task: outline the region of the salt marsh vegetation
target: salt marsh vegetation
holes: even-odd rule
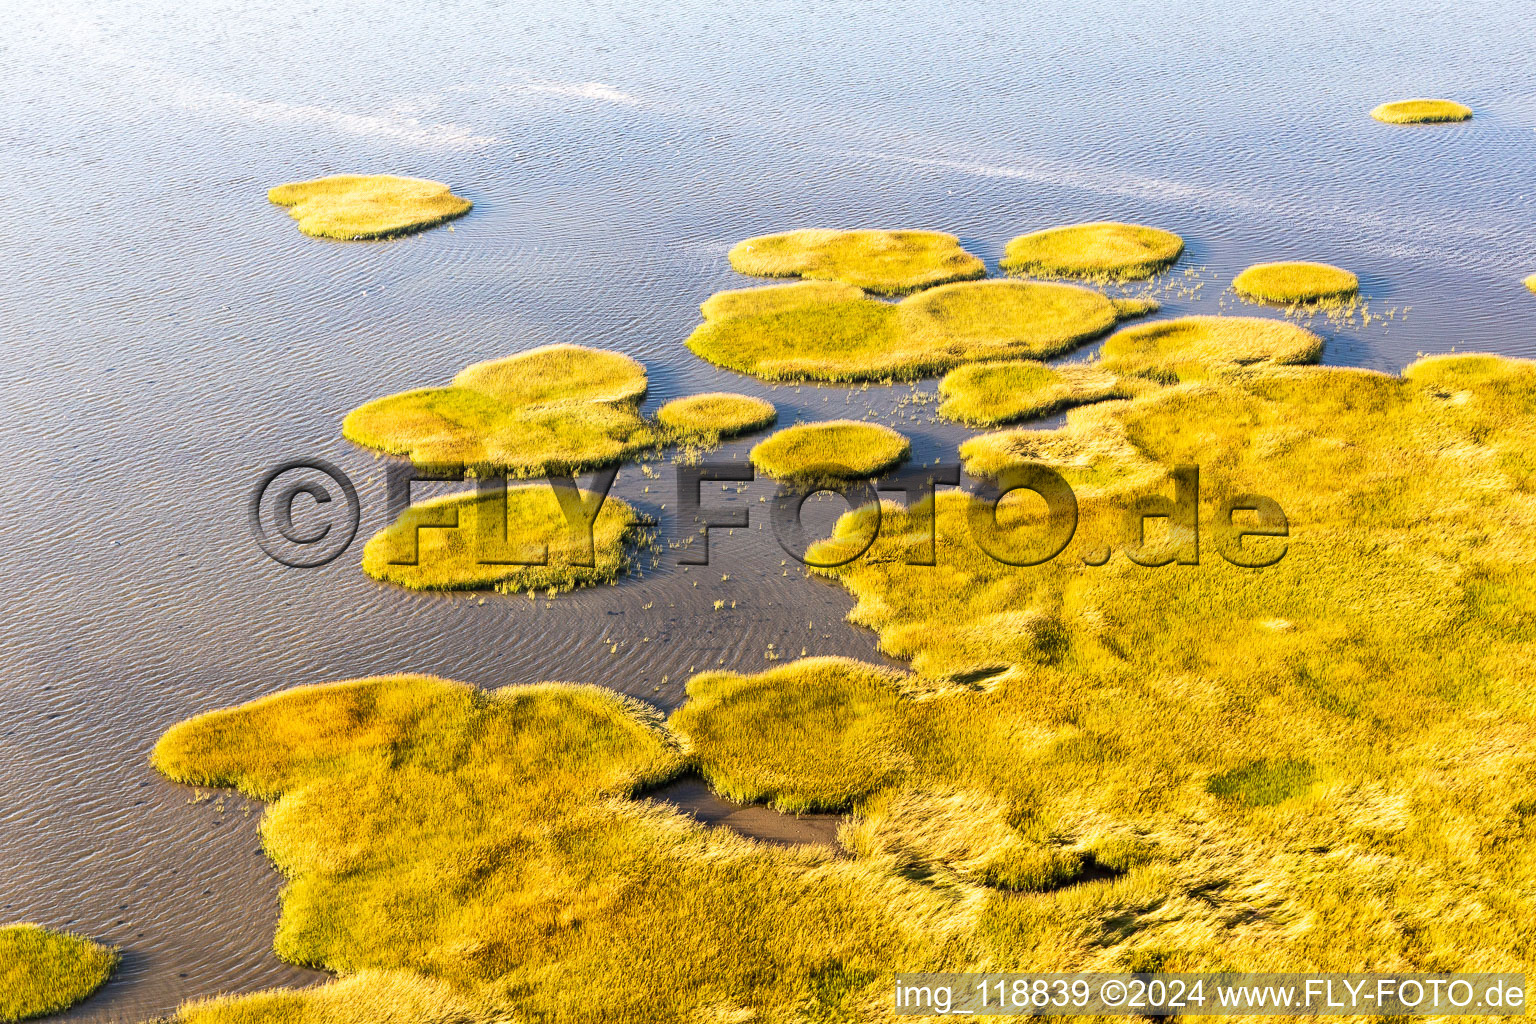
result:
[[[1392,124],[1421,124],[1465,121],[1473,116],[1473,111],[1465,105],[1452,101],[1440,99],[1413,99],[1383,103],[1370,112],[1371,117],[1382,122]]]
[[[939,232],[917,231],[807,229],[746,239],[731,249],[728,257],[733,268],[746,275],[774,277],[792,277],[845,283],[874,294],[902,295],[937,284],[985,276],[985,263],[964,250],[955,236]]]
[[[1341,300],[1356,296],[1359,288],[1358,277],[1351,272],[1332,265],[1312,262],[1281,262],[1258,264],[1247,268],[1233,280],[1232,287],[1239,295],[1264,302],[1286,304],[1313,303],[1325,300]]]
[[[644,365],[619,353],[560,343],[473,365],[460,372],[450,386],[419,389],[374,400],[348,413],[342,424],[343,436],[356,443],[389,454],[406,456],[419,466],[467,468],[527,477],[611,464],[657,443],[656,431],[637,411],[648,387]]]
[[[14,1022],[59,1012],[86,999],[108,980],[120,962],[120,955],[115,949],[71,933],[46,929],[32,924],[0,925],[0,1022]]]
[[[893,303],[872,299],[850,285],[813,282],[720,292],[701,305],[704,321],[691,335],[687,345],[698,355],[714,364],[767,379],[843,382],[920,378],[966,363],[992,359],[1051,356],[1069,350],[1109,330],[1120,321],[1157,309],[1155,302],[1112,300],[1097,291],[1069,284],[994,280],[943,285]]]
[[[757,468],[782,481],[810,484],[846,479],[866,478],[881,473],[905,460],[910,451],[910,444],[902,434],[884,425],[850,420],[835,420],[791,426],[778,431],[752,448],[749,458]]]
[[[269,190],[268,201],[287,208],[303,233],[316,237],[347,240],[381,239],[417,232],[466,214],[473,204],[453,194],[447,185],[438,182],[391,175],[338,175],[314,180],[280,185]]]
[[[1148,226],[1113,222],[1098,222],[1052,228],[1016,237],[1007,244],[1001,267],[1009,273],[1056,277],[1072,277],[1102,280],[1135,280],[1147,278],[1176,261],[1183,250],[1184,242],[1177,234]]]

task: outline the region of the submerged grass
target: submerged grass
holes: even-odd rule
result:
[[[13,1022],[60,1012],[84,1000],[106,982],[118,965],[120,957],[116,950],[70,933],[53,931],[29,924],[0,925],[0,1022]]]
[[[910,444],[902,434],[884,425],[847,420],[795,425],[781,430],[751,448],[750,459],[757,468],[779,480],[808,484],[874,476],[903,462],[910,452]]]
[[[272,203],[287,207],[303,233],[316,237],[351,240],[386,238],[420,231],[467,213],[473,204],[451,193],[448,186],[434,181],[388,175],[338,175],[309,181],[279,185],[269,190],[268,197]]]
[[[567,590],[615,580],[629,565],[628,545],[638,537],[640,522],[633,508],[616,497],[605,498],[594,519],[586,508],[598,497],[585,491],[571,497],[569,509],[563,507],[551,485],[535,484],[439,498],[411,505],[396,522],[373,536],[364,547],[362,569],[375,579],[418,590],[498,589],[506,592]],[[584,523],[591,518],[590,533]]]
[[[700,307],[705,319],[688,340],[689,349],[714,364],[774,380],[856,381],[923,377],[965,363],[999,358],[1042,357],[1064,352],[1111,329],[1118,321],[1156,309],[1156,303],[1114,301],[1093,290],[1066,284],[1008,281],[980,281],[942,285],[894,304],[873,299],[848,284],[810,282],[717,293]]]
[[[656,443],[656,434],[637,411],[647,387],[645,366],[621,354],[563,343],[542,347],[506,358],[472,365],[458,374],[451,386],[415,390],[378,399],[350,412],[343,421],[343,435],[355,443],[387,453],[405,456],[420,466],[468,468],[527,477],[611,464]]]
[[[1311,262],[1280,262],[1253,265],[1233,279],[1233,288],[1239,295],[1266,302],[1288,304],[1316,302],[1322,300],[1347,298],[1358,294],[1359,283],[1357,275],[1333,265]]]
[[[1000,266],[1009,273],[1099,279],[1145,279],[1174,262],[1183,251],[1183,240],[1177,235],[1157,228],[1114,222],[1098,222],[1052,228],[1016,237],[1007,244]]]
[[[776,408],[765,400],[744,395],[718,392],[684,397],[666,403],[657,411],[657,420],[681,439],[714,442],[771,427],[777,420]]]
[[[772,277],[801,277],[811,280],[842,282],[873,293],[892,295],[906,294],[933,285],[985,276],[985,263],[962,248],[955,236],[939,232],[913,231],[808,229],[750,238],[733,247],[728,256],[733,268],[743,274]]]
[[[1415,124],[1465,121],[1473,116],[1471,108],[1457,102],[1439,99],[1412,99],[1381,104],[1370,112],[1371,117],[1382,122],[1392,124]]]
[[[1092,364],[1049,366],[1037,361],[1022,360],[978,364],[957,368],[945,376],[938,386],[943,400],[937,411],[942,417],[976,426],[987,426],[1047,416],[1070,407],[1109,399],[1130,397],[1138,389],[1135,382],[1104,371]]]

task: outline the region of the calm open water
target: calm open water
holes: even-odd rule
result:
[[[1072,4],[681,2],[241,3],[91,0],[17,5],[0,40],[0,168],[11,212],[0,235],[0,448],[5,456],[0,633],[0,916],[77,929],[125,949],[121,974],[69,1020],[138,1022],[196,996],[317,980],[270,954],[279,879],[258,851],[258,807],[230,797],[200,801],[147,768],[147,750],[173,721],[299,683],[411,669],[492,685],[548,679],[600,682],[673,708],[690,668],[763,668],[767,651],[876,657],[871,635],[841,622],[851,602],[840,589],[780,568],[783,555],[757,526],[714,537],[714,566],[682,572],[671,553],[623,584],[555,599],[415,595],[375,585],[356,568],[362,539],[384,523],[380,464],[339,439],[342,414],[376,395],[447,381],[464,364],[559,340],[619,349],[648,364],[652,401],[723,387],[771,397],[782,419],[873,415],[909,433],[919,459],[950,458],[967,431],[934,422],[909,389],[772,388],[702,364],[682,344],[710,292],[738,284],[724,253],[743,236],[807,225],[949,229],[993,265],[1012,234],[1087,219],[1132,219],[1181,232],[1189,249],[1162,292],[1166,315],[1220,310],[1225,283],[1251,261],[1320,258],[1357,270],[1378,323],[1320,327],[1328,361],[1397,371],[1419,352],[1477,349],[1536,356],[1536,300],[1519,282],[1536,268],[1536,6],[1514,0],[1271,4],[1089,0]],[[443,179],[477,206],[453,227],[383,244],[306,239],[263,195],[276,182],[359,170]],[[295,456],[323,456],[346,468],[363,492],[363,532],[351,553],[322,570],[286,570],[263,557],[246,530],[246,495],[262,469]],[[1423,129],[1383,127],[1365,116],[1378,101],[1441,94],[1475,107],[1472,123]],[[671,474],[655,482],[627,469],[616,490],[671,524]],[[761,511],[762,482],[735,499]]]

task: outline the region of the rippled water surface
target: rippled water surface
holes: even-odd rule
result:
[[[1536,267],[1536,8],[1515,2],[1236,5],[1169,0],[1020,4],[561,3],[299,4],[83,2],[17,5],[0,40],[0,159],[11,213],[0,236],[0,443],[6,456],[0,633],[0,917],[71,927],[124,947],[122,973],[70,1020],[141,1021],[189,997],[319,979],[270,954],[279,879],[259,852],[257,806],[164,783],[144,760],[157,734],[178,719],[295,684],[406,669],[492,685],[547,679],[600,682],[673,708],[690,669],[762,667],[768,654],[841,653],[876,659],[872,636],[843,622],[848,596],[790,569],[761,524],[714,538],[715,566],[684,572],[669,552],[620,585],[554,599],[415,595],[374,585],[349,555],[322,570],[284,570],[259,553],[245,526],[245,496],[263,468],[296,455],[330,458],[360,484],[365,536],[384,522],[381,464],[339,439],[341,415],[372,396],[446,381],[465,363],[565,340],[623,350],[648,364],[651,401],[722,387],[771,397],[784,420],[870,414],[910,434],[919,458],[951,457],[965,430],[931,421],[931,380],[915,388],[771,388],[700,363],[682,346],[703,297],[736,283],[724,253],[743,236],[798,226],[908,226],[951,230],[993,266],[1009,236],[1053,224],[1103,218],[1143,221],[1182,233],[1188,254],[1158,288],[1167,314],[1235,308],[1225,284],[1251,261],[1322,258],[1357,270],[1375,322],[1319,325],[1332,362],[1396,371],[1421,352],[1468,348],[1536,356],[1536,299],[1519,285]],[[306,239],[263,195],[276,182],[350,171],[402,172],[446,181],[477,205],[451,228],[381,244]],[[1365,117],[1378,101],[1443,94],[1476,108],[1467,125],[1392,129]],[[671,484],[627,469],[616,488],[670,527]],[[764,483],[724,497],[761,510]]]

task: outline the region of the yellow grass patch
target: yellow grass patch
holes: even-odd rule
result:
[[[773,277],[801,277],[812,280],[838,281],[878,294],[904,294],[936,284],[985,276],[985,263],[964,250],[955,236],[939,232],[915,231],[809,229],[750,238],[734,246],[728,256],[733,268],[744,274]]]
[[[1201,378],[1220,370],[1236,366],[1295,364],[1315,361],[1321,353],[1322,339],[1309,331],[1285,320],[1249,317],[1193,316],[1138,325],[1118,331],[1103,342],[1099,365],[1105,370],[1125,375],[1141,375],[1168,382]]]
[[[31,924],[0,925],[0,1022],[18,1021],[59,1012],[87,998],[106,982],[117,966],[120,958],[116,950],[73,934],[47,930]]]
[[[472,1021],[613,1022],[885,1019],[892,970],[1347,970],[1531,972],[1536,896],[1536,719],[1530,685],[1536,654],[1536,364],[1484,354],[1426,357],[1399,376],[1349,369],[1230,360],[1230,346],[1196,379],[1073,410],[1061,431],[1014,431],[1017,458],[1059,466],[1077,490],[1078,525],[1058,558],[1026,568],[1001,561],[978,542],[977,515],[1027,539],[1042,527],[1038,499],[1015,493],[993,509],[953,490],[914,508],[888,503],[868,554],[824,573],[856,598],[851,620],[876,631],[883,652],[911,663],[911,676],[835,659],[810,659],[755,676],[715,671],[695,678],[670,730],[636,703],[595,687],[548,684],[491,691],[415,676],[298,689],[174,726],[152,755],[167,776],[194,785],[229,785],[273,802],[261,826],[264,846],[288,879],[274,948],[287,960],[399,986],[401,1014]],[[725,790],[790,806],[848,808],[843,852],[765,848],[636,798],[691,767]],[[316,988],[268,1011],[259,996],[229,1001],[194,1024],[373,1023],[392,990],[354,979],[356,995]],[[1126,510],[1174,496],[1173,467],[1199,465],[1198,552],[1156,568],[1130,559],[1193,547],[1191,529],[1146,530]],[[865,545],[876,509],[863,505],[808,555],[824,566]],[[1252,536],[1251,494],[1272,498],[1287,518],[1286,536]],[[1281,549],[1284,557],[1261,569],[1228,561]],[[938,564],[924,563],[933,522]]]
[[[309,181],[280,185],[268,190],[269,201],[287,208],[303,233],[317,237],[351,240],[386,238],[420,231],[467,213],[473,204],[451,193],[448,186],[434,181],[389,175],[338,175]]]
[[[1046,416],[1070,407],[1108,399],[1128,397],[1136,391],[1136,384],[1091,364],[1048,366],[1037,361],[1021,360],[975,364],[951,370],[940,382],[939,393],[944,398],[937,411],[945,418],[972,425],[985,426]]]
[[[1356,275],[1339,267],[1316,262],[1280,262],[1253,265],[1239,274],[1233,281],[1233,289],[1247,298],[1276,303],[1309,303],[1321,300],[1348,298],[1358,293],[1359,282]]]
[[[849,420],[837,420],[793,426],[783,429],[753,447],[749,458],[759,469],[780,480],[807,483],[870,477],[898,464],[909,455],[910,444],[902,434],[883,425]]]
[[[1113,301],[1093,290],[1065,284],[1009,281],[980,281],[943,285],[893,304],[869,298],[851,285],[813,282],[718,293],[701,306],[705,320],[688,339],[690,350],[715,364],[769,379],[844,381],[917,378],[969,362],[1012,357],[1043,357],[1066,351],[1106,332],[1119,320],[1156,309],[1155,303]]]
[[[356,443],[391,454],[406,456],[420,466],[473,468],[525,477],[611,464],[656,442],[655,433],[637,411],[647,387],[645,366],[621,354],[562,343],[543,347],[502,359],[475,364],[459,373],[451,386],[420,389],[378,399],[350,412],[343,422],[343,435]]]
[[[1144,279],[1175,261],[1183,250],[1183,240],[1173,233],[1145,226],[1113,222],[1099,222],[1053,228],[1016,237],[1007,244],[1001,266],[1009,273],[1099,279]]]
[[[657,412],[657,419],[662,425],[684,439],[702,439],[706,441],[717,441],[762,429],[772,425],[778,417],[773,404],[759,398],[731,393],[708,393],[676,399],[663,405]]]
[[[695,822],[667,806],[631,798],[685,770],[688,760],[653,712],[608,690],[567,684],[510,687],[490,692],[424,676],[396,676],[301,688],[184,722],[165,733],[153,752],[153,764],[171,778],[195,785],[226,785],[273,802],[260,826],[265,849],[288,879],[274,948],[287,961],[321,966],[347,976],[333,985],[188,1004],[179,1013],[180,1024],[375,1024],[382,1019],[437,1024],[515,1020],[590,1021],[596,1008],[611,1022],[795,1019],[811,1007],[831,1017],[864,1017],[884,1004],[891,963],[938,969],[960,951],[959,920],[941,898],[819,849],[770,848]]]
[[[511,592],[539,590],[563,591],[615,580],[629,564],[627,545],[637,537],[639,520],[632,507],[616,497],[605,498],[589,533],[584,523],[591,514],[577,505],[578,500],[590,507],[598,496],[587,492],[568,496],[569,508],[562,507],[554,488],[544,483],[526,486],[492,487],[485,492],[447,496],[411,505],[396,522],[373,536],[365,546],[361,566],[373,578],[417,590],[496,589]]]
[[[1413,99],[1384,103],[1369,112],[1374,119],[1391,124],[1414,124],[1464,121],[1472,117],[1473,113],[1469,107],[1452,101],[1437,99]]]
[[[806,658],[755,676],[722,671],[699,674],[688,680],[688,702],[672,716],[668,725],[683,741],[712,790],[730,799],[746,803],[765,801],[789,813],[845,810],[857,801],[896,782],[903,770],[894,731],[898,726],[901,674],[844,658]]]

